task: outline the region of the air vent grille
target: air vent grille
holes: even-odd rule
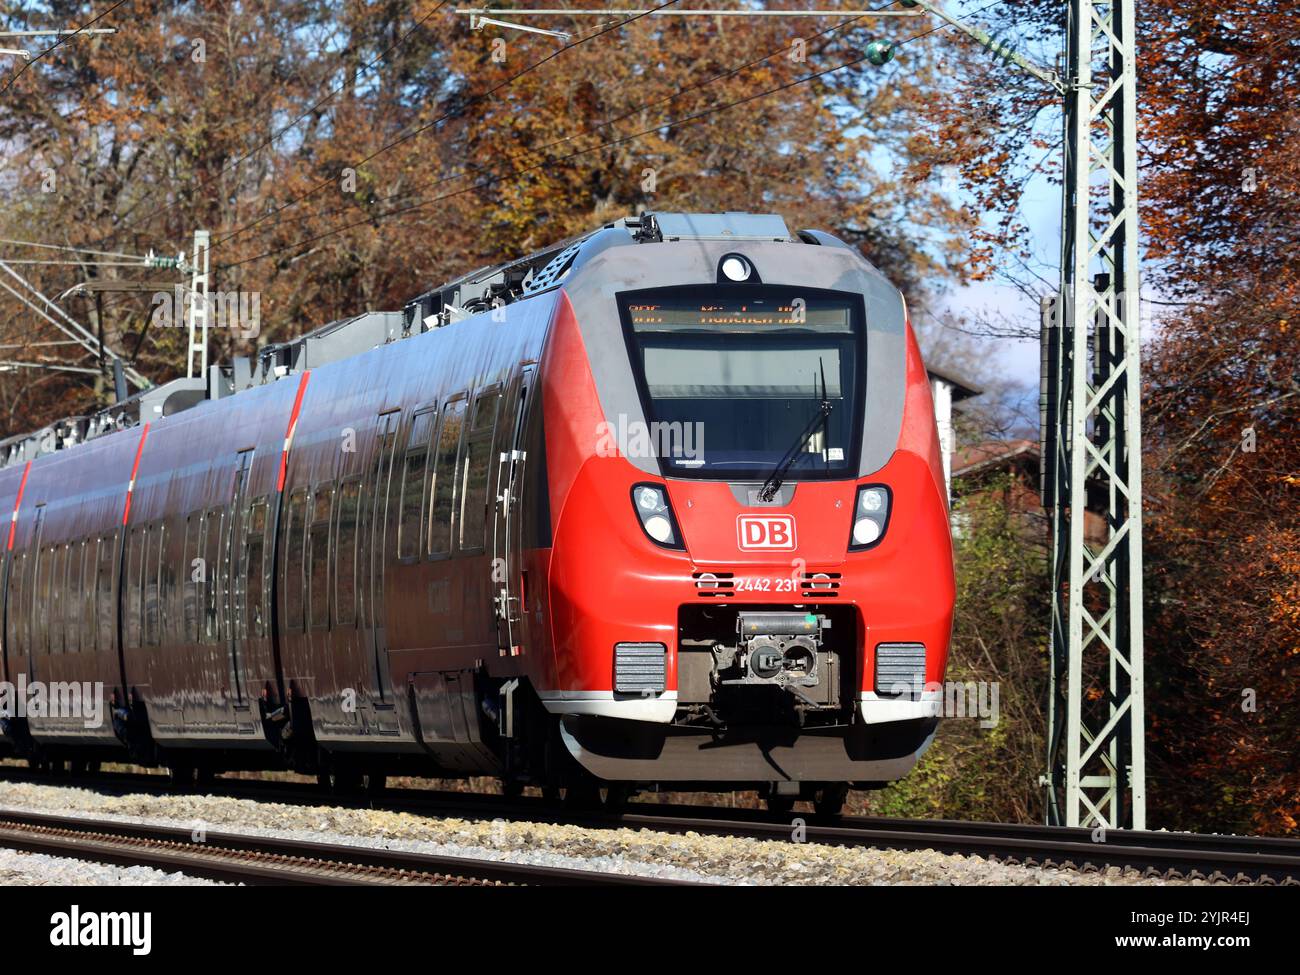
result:
[[[535,273],[523,290],[525,295],[530,295],[546,289],[556,283],[563,278],[571,266],[582,246],[586,242],[584,238],[561,252],[551,261]]]
[[[614,690],[619,693],[660,693],[666,689],[666,646],[658,643],[620,643],[615,645],[614,674]]]
[[[836,598],[839,594],[841,574],[836,572],[804,572],[801,584],[802,595],[806,597],[825,598]]]
[[[734,573],[728,572],[697,572],[692,574],[697,590],[697,595],[701,598],[724,598],[734,596]]]
[[[925,682],[926,650],[922,643],[887,643],[876,646],[875,675],[875,691],[878,696],[913,700],[917,700]]]

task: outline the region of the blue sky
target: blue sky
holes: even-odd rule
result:
[[[1030,267],[1054,286],[1059,274],[1061,188],[1040,175],[1030,180],[1021,202],[1021,217],[1029,232]],[[1038,304],[1005,280],[995,279],[952,289],[936,306],[939,316],[971,318],[983,313],[1000,314],[1014,320],[1016,324],[1035,328],[1039,317]],[[988,365],[986,370],[1037,390],[1039,371],[1039,346],[1036,339],[989,339],[978,340]],[[987,0],[947,0],[946,9],[954,15],[965,16],[970,23],[992,30],[989,14],[980,13]],[[1041,115],[1037,121],[1040,133],[1052,139],[1059,130],[1060,115]],[[1050,66],[1053,60],[1051,53],[1026,47],[1022,52],[1041,65]],[[1008,258],[1003,269],[1022,281],[1031,280],[1031,275]],[[1011,66],[991,66],[991,79],[996,79],[997,73],[1017,71]],[[1047,286],[1031,283],[1035,292],[1046,292]],[[959,193],[958,199],[969,206],[972,202],[969,197]],[[1018,164],[1026,167],[1031,161],[1023,158]],[[992,228],[993,219],[985,222]],[[953,33],[951,27],[942,34]]]
[[[1060,188],[1039,177],[1031,181],[1023,201],[1023,214],[1030,233],[1030,245],[1036,271],[1053,282],[1058,274],[1060,239]],[[1000,280],[990,280],[956,288],[938,305],[940,313],[960,317],[973,317],[981,312],[1000,313],[1033,327],[1039,319],[1039,308],[1017,288]],[[1037,386],[1039,371],[1039,348],[1037,340],[990,339],[979,339],[991,362],[997,363],[1003,373],[1021,383]]]

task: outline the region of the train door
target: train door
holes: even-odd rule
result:
[[[373,657],[380,707],[392,707],[387,651],[384,578],[385,566],[390,551],[389,536],[390,515],[395,506],[392,494],[393,473],[401,415],[400,410],[396,409],[378,415],[376,431],[376,458],[373,468],[369,470],[363,507],[365,551],[360,568],[363,646]]]
[[[0,590],[0,680],[9,681],[8,656],[11,643],[9,636],[8,609],[10,587],[11,587],[9,576],[12,559],[12,551],[4,553],[3,581]]]
[[[21,562],[10,547],[4,554],[3,597],[0,638],[3,642],[3,647],[0,651],[0,678],[11,683],[16,679],[10,675],[10,655],[16,653],[16,643],[13,637],[16,608],[20,605],[21,595]]]
[[[21,654],[26,642],[20,635],[20,628],[28,617],[23,608],[24,594],[27,590],[25,571],[29,561],[25,550],[18,552],[11,549],[6,554],[4,617],[4,679],[15,684],[17,676],[22,670]]]
[[[36,667],[36,646],[40,632],[43,608],[39,591],[43,564],[49,560],[42,553],[42,540],[45,515],[45,507],[42,503],[35,508],[35,517],[31,539],[26,551],[31,552],[30,565],[24,587],[26,603],[26,611],[23,615],[24,632],[22,641],[25,652],[26,677],[29,682],[41,679]],[[48,578],[48,566],[43,577]]]
[[[225,632],[229,671],[230,689],[235,707],[247,707],[243,658],[248,637],[247,613],[248,607],[248,582],[246,570],[248,557],[247,534],[248,523],[247,490],[254,452],[251,448],[239,452],[236,459],[229,515],[225,520],[226,536],[223,547],[229,558],[227,569],[219,575],[223,583],[221,593],[226,621]]]
[[[496,469],[493,515],[493,580],[495,584],[494,602],[499,652],[502,656],[518,654],[521,650],[520,622],[524,599],[522,565],[522,514],[521,497],[526,459],[524,448],[525,420],[535,367],[529,365],[518,376],[511,395],[503,406],[497,426],[498,462]]]

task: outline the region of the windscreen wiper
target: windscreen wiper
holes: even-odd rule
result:
[[[765,502],[770,502],[774,499],[782,484],[784,477],[816,429],[821,424],[824,430],[833,407],[826,395],[826,388],[823,364],[822,373],[822,392],[818,412],[812,417],[795,442],[785,454],[764,483],[759,493],[759,498]]]

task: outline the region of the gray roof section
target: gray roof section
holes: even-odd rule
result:
[[[733,212],[720,213],[657,213],[653,215],[664,240],[689,238],[698,239],[776,240],[787,241],[792,237],[782,217],[774,214],[756,214]]]

